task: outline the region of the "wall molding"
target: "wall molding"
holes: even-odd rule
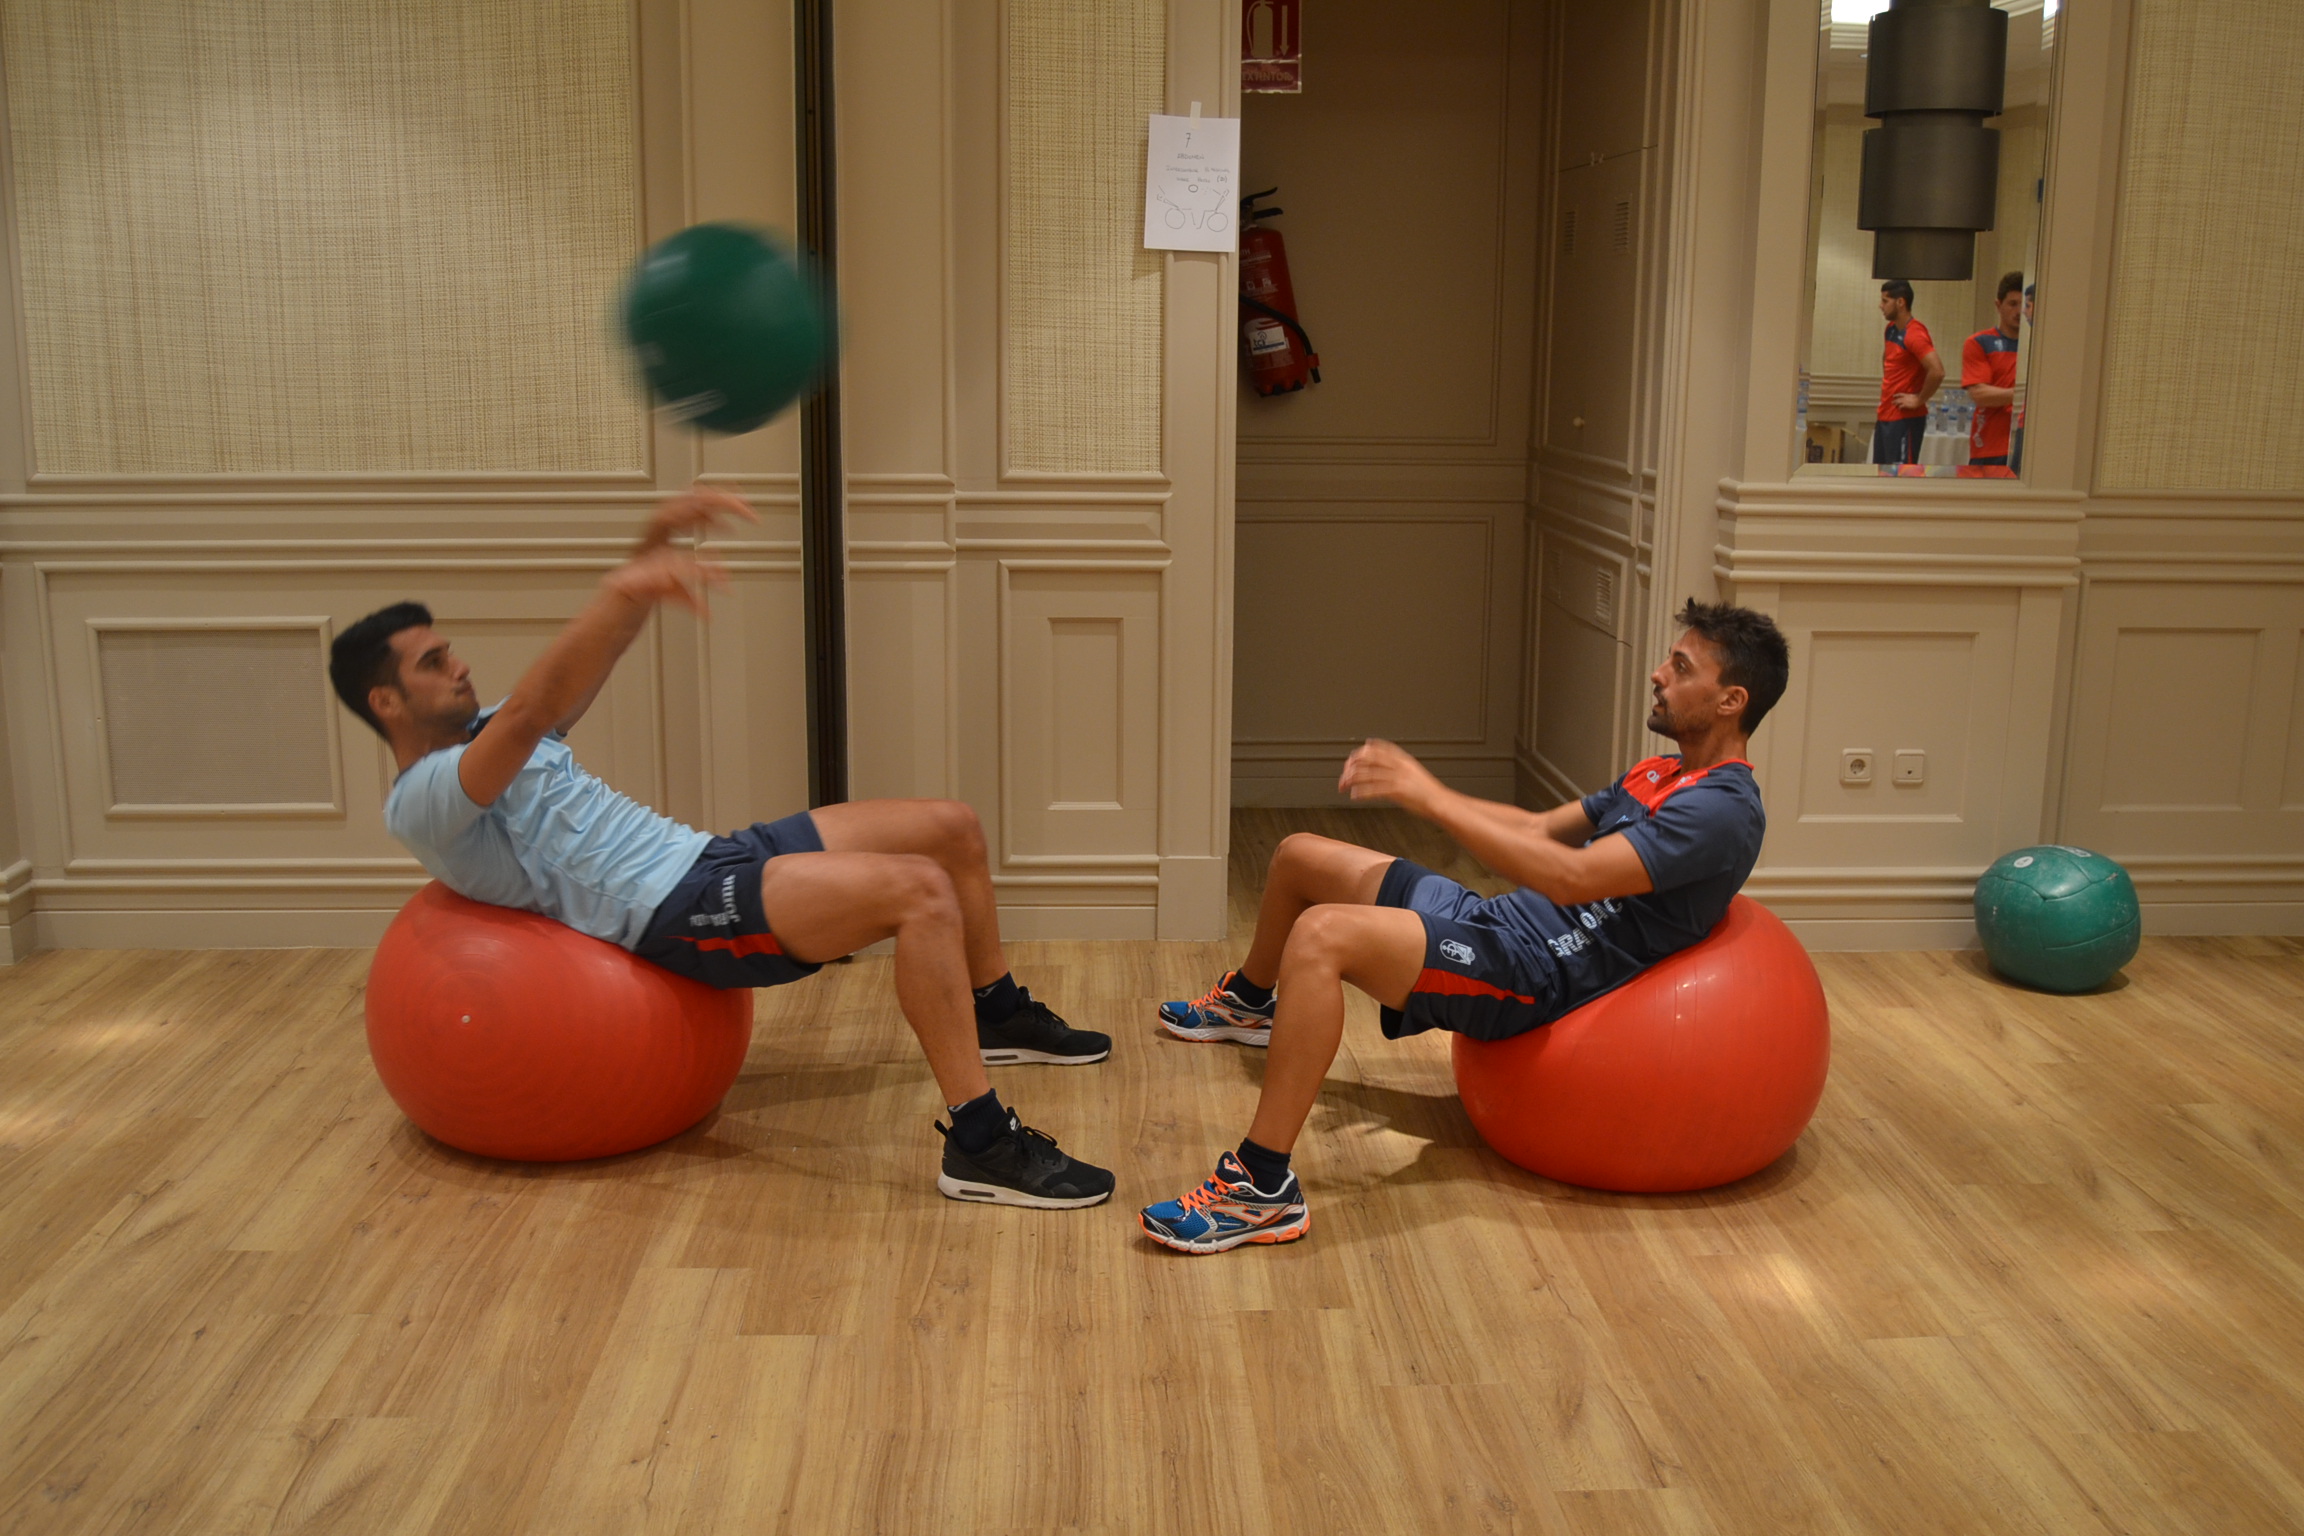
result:
[[[1280,758],[1236,760],[1232,785],[1232,805],[1240,807],[1277,808],[1332,807],[1364,807],[1367,802],[1355,801],[1335,789],[1340,756],[1289,761]],[[1448,786],[1461,792],[1508,803],[1515,799],[1514,759],[1509,754],[1418,754]],[[1290,772],[1260,771],[1273,768],[1298,770]]]
[[[2231,552],[2125,552],[2090,554],[2081,561],[2083,579],[2089,584],[2145,584],[2219,586],[2304,585],[2304,552],[2285,556],[2255,556]]]
[[[1848,476],[1765,482],[1721,478],[1714,503],[1720,514],[1742,518],[1876,517],[1884,513],[1934,520],[2077,525],[2087,513],[2089,497],[2083,492],[2034,488],[2021,482],[1943,480],[1897,477]]]
[[[1974,587],[2068,588],[2080,585],[2080,560],[2075,556],[1918,555],[1845,551],[1772,551],[1744,554],[1726,544],[1716,546],[1712,575],[1730,586],[1809,584]]]
[[[1236,502],[1243,507],[1253,504],[1328,503],[1398,503],[1403,505],[1466,503],[1524,504],[1528,493],[1529,471],[1525,458],[1491,462],[1352,459],[1335,458],[1316,462],[1271,460],[1241,463],[1236,480]]]
[[[1514,764],[1546,796],[1542,808],[1548,809],[1591,792],[1578,787],[1567,774],[1531,744],[1523,742],[1516,745]]]

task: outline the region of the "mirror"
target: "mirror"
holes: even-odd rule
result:
[[[1896,475],[1988,479],[2021,477],[2026,361],[2031,348],[2057,0],[1992,0],[1991,6],[1945,0],[1821,0],[1806,307],[1796,435],[1796,475]],[[2004,73],[1996,52],[2005,31]]]

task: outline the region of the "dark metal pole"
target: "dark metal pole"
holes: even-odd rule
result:
[[[822,384],[802,404],[801,492],[810,802],[812,807],[848,799],[848,724],[846,687],[844,493],[838,363],[836,359],[826,370]],[[838,316],[832,0],[794,0],[799,244],[816,271],[828,315]]]

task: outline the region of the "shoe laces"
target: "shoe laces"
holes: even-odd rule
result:
[[[1209,1180],[1186,1194],[1180,1202],[1182,1209],[1188,1213],[1198,1211],[1227,1198],[1228,1189],[1218,1178],[1212,1176]]]
[[[1228,984],[1239,975],[1237,969],[1226,972],[1197,1002],[1194,1006],[1202,1010],[1208,1009],[1227,996]]]
[[[1009,1137],[1017,1142],[1024,1152],[1046,1158],[1060,1157],[1057,1140],[1048,1133],[1023,1124],[1020,1119],[1011,1115]]]

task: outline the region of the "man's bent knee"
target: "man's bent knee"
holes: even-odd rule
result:
[[[1345,969],[1360,946],[1361,925],[1356,919],[1362,908],[1339,904],[1323,904],[1310,907],[1298,918],[1288,937],[1284,959],[1307,962],[1339,970]]]
[[[957,895],[950,876],[940,862],[929,855],[890,855],[889,893],[900,916],[905,919],[956,917],[959,911]]]
[[[963,862],[985,860],[987,847],[980,818],[972,806],[957,800],[935,800],[928,803],[939,846]]]
[[[1345,979],[1391,1006],[1399,1006],[1422,966],[1425,938],[1422,920],[1411,912],[1347,903],[1327,903],[1307,908],[1291,932],[1282,959],[1281,973],[1306,970]]]
[[[1320,849],[1332,841],[1319,835],[1303,832],[1294,832],[1283,837],[1276,848],[1271,862],[1273,867],[1300,865],[1311,861]]]

